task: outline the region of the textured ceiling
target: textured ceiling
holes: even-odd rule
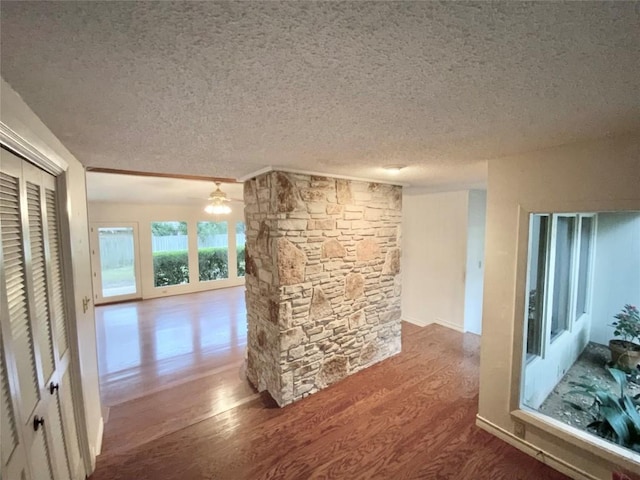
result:
[[[368,178],[389,179],[380,167],[389,164],[407,164],[398,181],[436,189],[483,184],[488,158],[640,129],[640,4],[636,2],[480,2],[476,3],[394,2],[248,2],[226,3],[200,2],[15,2],[1,1],[1,74],[77,158],[87,166],[230,177],[238,177],[270,164]]]
[[[87,172],[87,194],[89,202],[110,202],[159,205],[172,205],[176,204],[189,205],[206,205],[209,194],[216,188],[214,182],[166,178],[137,176],[92,172]],[[243,196],[243,185],[235,183],[236,184],[221,184],[222,191],[227,194],[227,198],[241,200]]]

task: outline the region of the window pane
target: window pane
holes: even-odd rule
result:
[[[228,230],[227,221],[221,222],[198,222],[198,255],[199,277],[199,281],[207,281],[228,278]]]
[[[167,222],[152,222],[151,226],[152,232],[152,248],[154,271],[154,283],[156,287],[183,284],[189,283],[188,250],[187,222],[169,221]]]
[[[237,277],[245,277],[245,226],[244,222],[236,222],[236,240],[237,262]]]
[[[530,237],[531,237],[531,249],[529,253],[529,260],[528,279],[529,289],[527,301],[527,355],[541,355],[541,349],[542,330],[543,320],[543,306],[545,287],[545,277],[548,241],[547,243],[549,218],[548,216],[534,215],[532,217]]]
[[[580,237],[581,237],[579,263],[577,299],[576,306],[576,320],[580,318],[586,312],[588,280],[590,273],[589,269],[590,265],[590,257],[592,234],[592,217],[582,217]]]
[[[109,297],[136,293],[136,281],[134,263],[134,233],[132,227],[121,227],[107,228],[99,227],[98,232],[102,288],[102,297]]]
[[[571,281],[571,272],[573,249],[573,240],[575,233],[576,217],[557,217],[556,244],[554,278],[553,301],[551,321],[551,337],[553,338],[563,331],[568,329],[568,320],[570,303]]]

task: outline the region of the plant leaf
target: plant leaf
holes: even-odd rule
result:
[[[625,409],[629,418],[630,418],[635,428],[637,434],[640,435],[640,414],[636,409],[634,402],[628,397],[630,396],[625,395],[623,400]]]
[[[620,387],[620,396],[622,397],[624,394],[624,390],[627,386],[627,382],[626,373],[618,369],[614,368],[608,368],[609,373],[611,374],[616,381]]]
[[[616,434],[618,443],[622,445],[628,445],[630,440],[630,433],[624,413],[621,407],[616,404],[617,408],[610,406],[602,406],[601,411],[606,421]]]
[[[614,408],[616,407],[621,409],[617,398],[608,391],[599,391],[594,394],[602,406],[606,406]]]
[[[565,395],[574,394],[579,394],[590,397],[593,397],[594,392],[587,391],[585,390],[573,389],[571,390],[566,392]]]
[[[571,381],[569,382],[568,382],[571,386],[583,388],[586,392],[590,393],[594,393],[602,389],[595,385],[586,384],[578,382]]]

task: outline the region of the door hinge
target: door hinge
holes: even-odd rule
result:
[[[83,299],[83,313],[86,313],[89,307],[89,302],[90,304],[91,300],[89,297],[85,296]]]

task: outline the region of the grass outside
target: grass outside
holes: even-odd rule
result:
[[[125,267],[113,268],[102,270],[102,281],[103,289],[110,288],[133,285],[135,285],[135,280],[134,265],[126,266]]]

